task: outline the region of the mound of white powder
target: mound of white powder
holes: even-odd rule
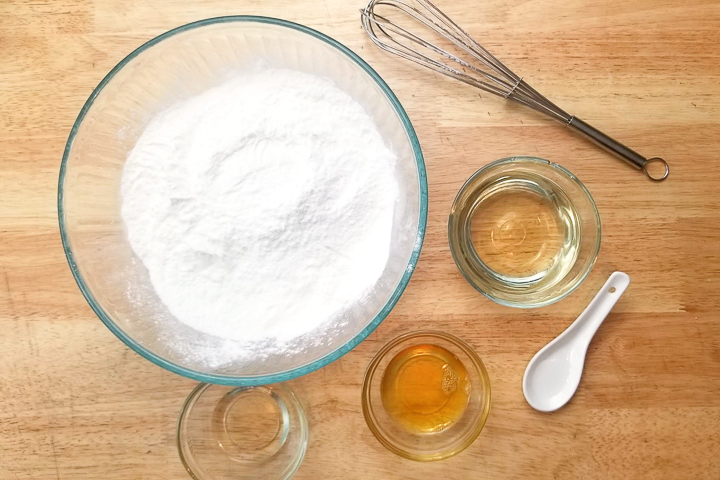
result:
[[[394,207],[398,193],[393,171],[397,157],[385,145],[372,119],[357,102],[328,80],[296,71],[267,68],[235,75],[217,87],[173,105],[152,119],[128,157],[122,176],[122,214],[132,248],[144,264],[158,297],[178,320],[199,331],[252,345],[283,344],[330,321],[341,321],[342,312],[368,294],[381,276],[388,259]]]

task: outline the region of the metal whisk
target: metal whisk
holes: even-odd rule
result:
[[[561,122],[635,168],[643,171],[653,181],[663,181],[669,174],[669,165],[660,157],[646,158],[578,118],[569,114],[539,93],[520,77],[514,73],[432,3],[428,0],[414,0],[418,6],[398,0],[372,0],[361,12],[362,25],[375,44],[384,50],[491,93],[522,104]],[[409,30],[376,11],[379,6],[407,21],[412,21],[419,28],[423,25],[459,48],[468,57],[462,58]],[[665,167],[662,176],[652,176],[646,168],[655,161]]]

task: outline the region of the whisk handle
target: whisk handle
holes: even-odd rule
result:
[[[649,178],[655,181],[663,181],[669,174],[669,166],[662,158],[656,157],[648,159],[589,124],[578,118],[573,116],[567,124],[570,128],[586,137],[594,143],[639,170],[643,170]],[[647,170],[648,165],[655,162],[661,163],[664,167],[664,173],[659,177],[651,175]]]

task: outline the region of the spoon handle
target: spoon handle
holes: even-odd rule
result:
[[[581,337],[586,347],[589,344],[592,338],[611,310],[629,285],[630,279],[628,275],[622,272],[617,271],[612,274],[594,298],[573,324],[579,329],[576,333],[579,340]]]

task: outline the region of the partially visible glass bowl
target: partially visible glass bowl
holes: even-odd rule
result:
[[[182,462],[190,476],[196,480],[233,480],[245,478],[260,478],[270,480],[286,480],[291,478],[300,466],[305,455],[308,442],[308,423],[301,404],[290,387],[284,383],[251,387],[236,387],[205,384],[201,383],[193,390],[184,403],[178,422],[177,437],[178,451]]]
[[[462,187],[455,198],[448,221],[448,234],[451,252],[461,273],[475,289],[495,302],[508,306],[527,308],[545,306],[564,298],[575,290],[588,275],[598,256],[601,240],[601,224],[598,209],[588,190],[575,175],[561,166],[544,159],[524,156],[506,158],[490,163],[473,174]]]
[[[234,16],[204,20],[179,27],[150,40],[122,60],[97,86],[82,109],[72,129],[64,152],[59,179],[58,206],[61,236],[69,265],[83,295],[106,326],[131,348],[153,362],[176,373],[208,383],[249,386],[283,381],[311,372],[339,358],[365,339],[387,316],[406,287],[419,255],[425,231],[427,211],[427,182],[421,149],[408,117],[392,91],[371,67],[346,47],[315,30],[286,21],[264,17]],[[177,321],[157,298],[147,272],[130,247],[120,215],[120,180],[126,156],[152,117],[176,101],[199,93],[217,84],[229,71],[254,64],[260,59],[270,66],[294,69],[328,78],[358,101],[374,119],[383,138],[399,157],[395,173],[400,193],[395,209],[391,250],[386,268],[368,302],[358,306],[343,325],[330,325],[297,339],[300,352],[289,355],[276,354],[250,360],[237,356],[233,342],[201,333]]]

